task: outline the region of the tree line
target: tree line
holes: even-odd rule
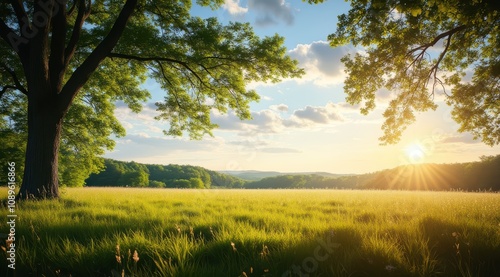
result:
[[[311,174],[312,175],[286,175],[266,178],[246,184],[244,188],[263,189],[323,189],[327,188],[334,189],[375,189],[414,190],[449,190],[482,191],[488,190],[495,191],[500,191],[500,155],[495,156],[482,156],[478,162],[446,164],[416,164],[400,166],[395,168],[372,173],[334,178]]]
[[[417,164],[405,165],[394,168],[371,173],[347,176],[332,177],[316,174],[292,175],[284,175],[269,177],[256,181],[249,181],[233,176],[209,170],[199,166],[181,165],[174,165],[142,164],[134,162],[125,162],[108,159],[104,160],[105,169],[98,173],[93,173],[85,182],[87,186],[151,187],[160,188],[211,188],[216,187],[225,188],[266,189],[356,189],[431,190],[435,191],[450,190],[477,191],[500,191],[500,156],[480,156],[480,161],[464,163],[442,164]]]
[[[85,181],[85,185],[90,187],[101,186],[136,187],[175,188],[195,188],[199,189],[210,188],[213,186],[231,188],[241,188],[245,184],[244,180],[228,175],[208,170],[202,167],[186,165],[174,165],[142,164],[134,162],[125,162],[108,159],[104,159],[105,169],[98,173],[94,173]]]

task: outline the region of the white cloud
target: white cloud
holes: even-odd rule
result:
[[[248,137],[250,138],[235,140],[237,141],[230,141],[226,144],[233,145],[249,148],[255,148],[269,146],[270,142],[265,139],[264,139],[257,137],[258,138]]]
[[[270,147],[266,148],[258,149],[261,151],[259,152],[270,153],[280,154],[291,153],[302,153],[302,151],[298,150],[298,149],[282,147]]]
[[[279,20],[284,22],[288,25],[292,25],[294,21],[293,11],[290,5],[283,0],[249,0],[248,5],[249,9],[257,13],[256,24],[260,26],[267,26],[277,24]]]
[[[279,112],[287,112],[289,108],[286,104],[281,104],[277,105],[271,105],[269,108],[274,111]]]
[[[212,112],[211,118],[213,122],[219,126],[219,130],[239,131],[241,135],[247,136],[248,135],[262,133],[275,133],[280,132],[283,127],[282,121],[283,121],[279,114],[271,110],[263,110],[251,112],[252,119],[243,121],[233,112],[226,114],[221,114],[216,112]]]
[[[124,120],[120,120],[121,125],[127,130],[128,130],[132,129],[134,125],[133,124],[129,122]]]
[[[148,123],[155,122],[157,121],[153,118],[159,114],[156,110],[156,106],[152,103],[147,103],[143,106],[142,110],[138,113],[132,112],[124,102],[120,101],[116,103],[115,116],[121,121],[129,121],[130,125],[134,123],[131,121],[139,120],[144,121],[141,123]]]
[[[341,102],[336,104],[340,110],[341,109],[343,113],[348,112],[354,112],[359,113],[361,106],[360,104],[356,104],[352,105],[346,102]]]
[[[349,46],[344,46],[333,48],[326,41],[317,41],[310,44],[299,44],[293,49],[289,51],[291,57],[299,61],[299,65],[305,69],[306,75],[297,82],[310,81],[317,85],[323,86],[342,83],[346,76],[343,65],[340,60],[344,56],[349,53],[355,51],[353,47]]]
[[[268,97],[270,96],[260,95],[261,100],[270,101],[274,100],[272,99],[274,98]]]
[[[328,103],[324,106],[309,106],[293,111],[291,115],[287,116],[285,112],[289,110],[288,106],[283,104],[270,106],[270,109],[251,112],[252,120],[241,121],[233,112],[224,115],[213,112],[212,117],[213,122],[219,125],[220,130],[240,131],[240,135],[247,136],[253,136],[259,134],[268,134],[279,133],[291,128],[313,128],[321,125],[325,125],[337,122],[342,122],[346,120],[342,114],[355,111],[350,107],[344,107],[345,103],[336,104],[332,103]]]
[[[226,144],[236,146],[237,151],[241,153],[250,154],[253,156],[257,153],[277,154],[292,153],[301,153],[302,151],[298,149],[288,146],[280,141],[275,139],[273,135],[260,135],[255,136],[248,136],[244,138],[240,139],[236,141],[231,141]]]
[[[265,132],[272,132],[272,133],[276,132],[280,129],[281,125],[281,120],[282,120],[279,114],[270,110],[264,110],[256,112],[252,112],[252,118],[248,123],[257,127],[261,130]]]
[[[321,124],[326,124],[335,121],[344,121],[343,117],[339,113],[338,108],[334,103],[329,103],[325,106],[307,106],[303,109],[301,109],[294,111],[293,116],[301,120],[312,121],[310,122]]]
[[[148,130],[154,133],[163,133],[163,129],[160,128],[156,126],[152,125],[151,126],[147,126]]]
[[[141,132],[137,133],[138,138],[139,137],[146,138],[150,138],[152,137],[148,134],[144,132]]]
[[[240,6],[240,1],[238,0],[225,0],[225,3],[222,5],[223,9],[227,10],[230,15],[237,16],[242,15],[248,12],[248,8],[247,8]]]
[[[449,135],[445,137],[444,136],[440,143],[447,143],[445,144],[452,143],[471,144],[476,144],[481,142],[481,140],[479,139],[474,139],[474,137],[472,134],[468,133],[463,133],[465,134],[455,134]]]
[[[222,114],[215,110],[212,110],[211,115],[211,121],[219,126],[218,130],[239,130],[243,129],[243,123],[234,112],[230,112],[226,114]]]
[[[218,138],[205,138],[200,141],[195,141],[182,138],[175,138],[164,136],[151,136],[145,133],[127,135],[125,138],[117,140],[116,149],[105,155],[106,157],[121,160],[133,160],[137,162],[154,163],[168,164],[169,163],[179,163],[179,153],[183,158],[189,153],[196,156],[196,153],[205,153],[219,149],[224,143],[222,139]]]
[[[120,101],[116,103],[116,108],[114,114],[126,130],[128,134],[141,134],[141,133],[150,135],[155,134],[162,134],[162,130],[166,128],[165,122],[160,122],[154,118],[159,114],[154,103],[148,103],[144,104],[142,109],[139,113],[135,113],[131,111],[125,103]]]

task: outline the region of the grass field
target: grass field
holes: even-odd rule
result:
[[[123,276],[170,276],[468,276],[500,276],[500,194],[486,193],[320,190],[188,190],[108,188],[74,188],[65,190],[61,200],[19,203],[17,208],[16,237],[16,275],[7,270],[6,258],[0,260],[0,276]],[[7,233],[7,207],[2,207],[0,214],[3,218],[0,233]]]

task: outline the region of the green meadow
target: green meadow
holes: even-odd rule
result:
[[[7,271],[6,250],[2,251],[0,276],[246,276],[500,276],[500,194],[492,193],[323,190],[202,190],[111,188],[69,188],[64,190],[60,200],[17,203],[16,212],[16,272]],[[2,203],[0,233],[7,233],[7,207]]]

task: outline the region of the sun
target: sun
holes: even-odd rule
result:
[[[418,143],[414,143],[410,145],[405,149],[405,152],[411,164],[412,163],[419,163],[423,162],[425,158],[426,152],[424,147]]]

